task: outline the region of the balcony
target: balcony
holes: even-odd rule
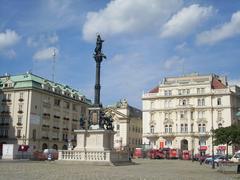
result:
[[[54,129],[52,130],[59,131],[60,128],[56,126],[51,127]]]
[[[17,126],[22,126],[23,125],[20,121],[19,123],[18,121]]]
[[[42,139],[47,140],[49,140],[49,137],[46,136],[42,136]]]
[[[143,137],[150,138],[159,138],[159,133],[147,133],[143,134]]]
[[[43,117],[46,118],[48,118],[49,120],[50,116],[50,113],[43,113]]]
[[[62,118],[67,121],[69,121],[69,118],[67,117]]]
[[[42,127],[44,129],[49,129],[50,126],[46,124],[43,124]]]
[[[10,112],[8,110],[6,111],[3,110],[1,113],[1,115],[5,116],[9,116],[10,114]]]
[[[18,113],[21,114],[24,112],[22,110],[18,110]]]
[[[72,121],[77,122],[79,120],[75,119],[72,119]]]
[[[19,98],[19,102],[23,102],[25,100],[23,98]]]
[[[60,119],[60,116],[54,115],[54,118],[59,119]]]
[[[0,135],[0,138],[3,139],[8,138],[8,135]]]
[[[10,103],[11,101],[11,99],[2,99],[2,103]]]
[[[1,124],[0,122],[0,126],[9,126],[9,122],[2,122]]]

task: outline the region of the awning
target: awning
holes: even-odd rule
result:
[[[199,149],[201,151],[206,151],[207,150],[207,146],[200,146]]]
[[[20,145],[18,149],[18,151],[26,152],[28,150],[29,146],[27,145]]]
[[[217,150],[226,150],[226,146],[219,146],[218,145]]]

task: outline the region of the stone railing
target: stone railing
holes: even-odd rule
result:
[[[106,151],[85,151],[65,150],[61,150],[63,151],[59,151],[59,160],[70,160],[87,161],[109,161],[110,157],[110,152]]]
[[[129,153],[127,152],[106,151],[88,151],[70,150],[60,150],[59,153],[58,160],[78,161],[86,161],[105,162],[124,162],[128,161],[129,157]]]

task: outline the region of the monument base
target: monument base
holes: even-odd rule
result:
[[[98,164],[107,165],[107,164],[111,165],[123,163],[128,163],[132,161],[129,158],[129,153],[127,152],[117,152],[113,150],[113,137],[115,133],[115,132],[111,130],[98,129],[94,130],[93,129],[89,130],[76,130],[73,132],[77,133],[77,146],[73,149],[75,150],[65,150],[59,151],[59,160],[76,161],[83,162],[94,163],[94,162]]]

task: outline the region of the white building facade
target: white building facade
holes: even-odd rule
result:
[[[143,126],[142,119],[142,111],[134,107],[130,106],[126,100],[120,100],[116,105],[107,107],[106,112],[111,115],[113,119],[114,131],[116,132],[114,136],[114,148],[117,150],[128,150],[128,149],[132,152],[134,152],[135,148],[140,147],[141,147],[142,143],[142,124]]]
[[[211,128],[216,129],[220,127],[225,127],[238,122],[236,114],[240,101],[239,95],[240,91],[239,87],[235,86],[229,86],[226,77],[222,77],[215,75],[205,75],[191,74],[191,75],[179,77],[170,77],[166,78],[158,86],[142,96],[143,110],[143,144],[149,144],[154,148],[162,148],[166,147],[189,151],[193,154],[203,153],[211,154],[212,148],[212,137]],[[226,149],[225,145],[220,146],[214,146],[215,153],[225,153]],[[228,151],[231,152],[231,146]]]

